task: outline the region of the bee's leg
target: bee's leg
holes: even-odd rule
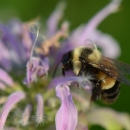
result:
[[[66,69],[62,68],[62,75],[65,76],[65,70]]]
[[[101,91],[101,82],[99,80],[99,83],[98,81],[92,91],[91,100],[91,101],[95,101],[100,97]]]
[[[78,74],[78,76],[82,76],[83,72],[83,68],[81,68]]]
[[[81,67],[80,72],[79,70],[78,76],[82,76],[85,71],[85,67]]]

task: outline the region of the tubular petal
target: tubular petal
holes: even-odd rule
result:
[[[56,130],[75,130],[77,123],[77,110],[73,102],[71,92],[70,94],[70,90],[68,86],[64,85],[65,86],[57,86],[56,89],[56,93],[57,97],[61,100],[61,104],[60,108],[57,113],[56,116],[55,120],[56,122]]]
[[[81,38],[84,38],[90,34],[90,32],[91,34],[93,30],[96,29],[99,24],[109,15],[115,11],[116,11],[122,1],[123,0],[111,0],[111,2],[105,7],[94,16],[86,25],[84,29],[84,33],[83,31],[80,38],[81,42],[85,42],[81,40],[83,39]]]
[[[53,79],[51,83],[49,84],[48,89],[54,88],[56,86],[65,84],[63,85],[69,85],[73,82],[77,82],[83,87],[87,90],[91,90],[92,86],[91,82],[89,81],[94,78],[87,76],[89,77],[81,77],[73,76],[69,76],[67,77],[60,77]]]
[[[37,105],[36,118],[37,123],[41,123],[43,121],[44,109],[44,103],[43,98],[41,94],[37,94],[36,97]]]
[[[12,107],[18,102],[25,97],[25,94],[24,93],[19,91],[20,92],[15,92],[10,95],[7,100],[4,106],[0,115],[0,130],[3,130],[4,125],[7,117],[9,113],[10,112]]]
[[[22,118],[20,122],[22,126],[27,126],[29,121],[30,116],[32,108],[33,107],[29,104],[27,105],[26,105],[25,109],[22,114]]]
[[[6,84],[10,86],[14,85],[13,84],[13,81],[11,77],[9,76],[7,72],[1,69],[0,70],[0,81],[1,81]]]
[[[11,69],[11,65],[12,65],[10,61],[11,61],[11,57],[9,51],[2,41],[0,39],[0,48],[1,52],[0,57],[0,65],[5,69],[9,71]]]
[[[20,43],[16,37],[17,36],[15,36],[12,34],[10,29],[6,26],[2,24],[0,24],[0,28],[2,32],[3,36],[2,34],[2,39],[1,39],[4,44],[8,46],[6,47],[10,46],[10,49],[11,53],[9,54],[13,55],[12,58],[13,59],[15,55],[15,60],[16,58],[15,62],[20,63],[18,64],[23,63],[21,61],[23,57],[24,54],[23,47]]]
[[[48,36],[50,36],[54,35],[54,34],[57,30],[58,23],[59,21],[62,17],[64,8],[65,8],[65,2],[61,1],[63,2],[60,2],[57,6],[55,10],[51,15],[47,22],[48,30]]]

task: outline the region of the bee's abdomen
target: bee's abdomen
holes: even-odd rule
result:
[[[118,97],[118,96],[120,92],[120,82],[116,81],[113,87],[112,87],[108,89],[103,90],[102,88],[101,93],[101,100],[105,103],[106,103],[110,104],[115,102]]]

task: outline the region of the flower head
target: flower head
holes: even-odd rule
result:
[[[54,124],[54,118],[55,122],[56,130],[73,130],[77,129],[88,130],[88,125],[86,111],[89,103],[90,95],[93,86],[90,81],[92,78],[91,76],[85,77],[80,77],[73,75],[70,76],[69,74],[65,77],[54,78],[51,76],[55,67],[54,63],[58,63],[61,59],[64,53],[75,48],[79,46],[88,46],[88,41],[96,42],[97,46],[102,49],[104,55],[114,58],[118,56],[120,52],[119,46],[116,40],[109,35],[97,30],[97,27],[106,17],[117,9],[121,1],[122,0],[113,0],[107,6],[93,17],[88,23],[81,27],[79,27],[69,34],[68,31],[68,22],[62,22],[59,29],[59,21],[63,16],[63,11],[65,8],[65,3],[61,2],[56,8],[47,21],[47,28],[45,29],[47,33],[45,37],[41,40],[42,32],[36,33],[37,35],[35,39],[35,33],[33,33],[29,30],[30,26],[30,22],[23,23],[18,20],[14,20],[8,25],[0,24],[0,28],[2,35],[0,41],[0,49],[2,52],[0,56],[0,89],[2,90],[0,96],[0,106],[3,105],[3,109],[0,113],[0,130],[3,130],[6,121],[7,123],[5,129],[22,129],[23,126],[28,126],[30,130],[36,129],[37,126],[39,130],[42,129],[55,129]],[[22,112],[19,114],[22,115],[20,120],[17,120],[17,118],[10,118],[9,112],[17,110],[18,107]],[[95,121],[95,125],[97,123],[101,123],[96,120],[92,120],[93,115],[89,112],[89,118],[88,120],[90,124]],[[117,128],[130,128],[127,122],[127,127],[123,124]],[[121,114],[121,118],[124,117],[129,123],[129,118],[125,117]],[[79,83],[80,89],[72,86],[77,86]],[[21,124],[20,126],[16,125],[16,121]],[[37,20],[35,20],[31,23],[37,23]],[[24,83],[23,85],[22,81],[25,77]],[[30,117],[35,117],[35,120],[34,120]],[[74,89],[74,91],[70,91],[70,89]],[[58,101],[57,96],[60,100],[60,102]],[[108,126],[103,124],[106,128]],[[56,90],[56,96],[54,95]],[[113,118],[116,120],[118,118]],[[15,104],[19,102],[19,104]],[[5,87],[10,86],[12,87]]]

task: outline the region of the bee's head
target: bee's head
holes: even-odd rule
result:
[[[72,51],[69,52],[63,55],[61,62],[62,62],[62,71],[63,75],[65,75],[65,71],[71,70],[72,68]]]

